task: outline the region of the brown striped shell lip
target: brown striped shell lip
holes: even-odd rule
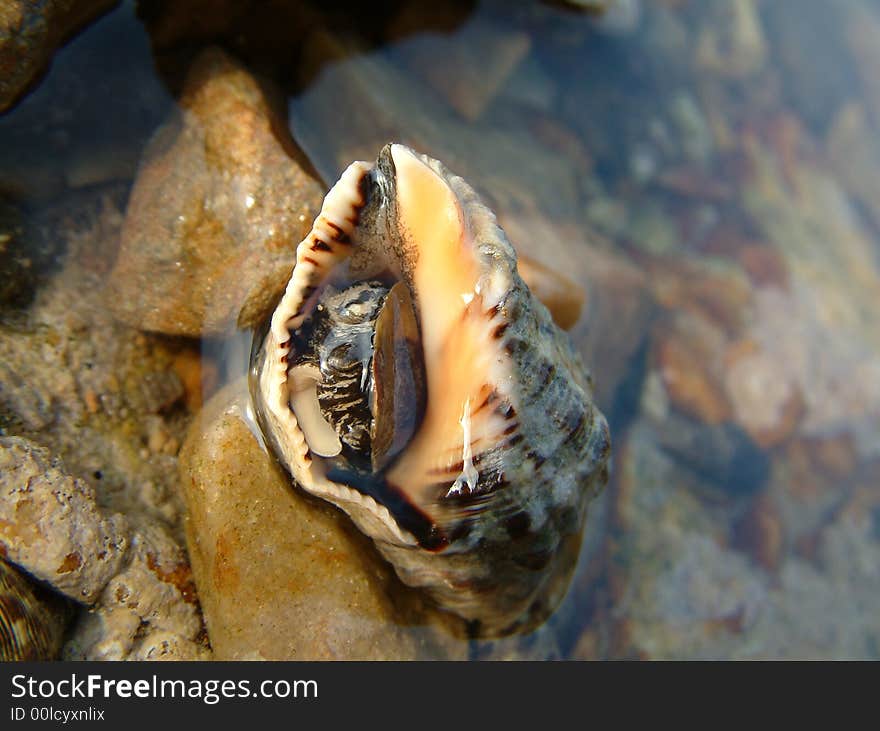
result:
[[[511,350],[505,339],[510,314],[506,303],[516,271],[516,257],[503,235],[492,238],[498,226],[489,210],[470,201],[471,189],[436,162],[400,145],[386,145],[373,165],[358,161],[349,166],[328,194],[308,236],[298,245],[294,272],[264,338],[256,340],[251,385],[261,426],[281,460],[303,488],[342,507],[375,539],[438,551],[467,536],[466,526],[505,482],[492,455],[496,450],[521,440],[509,365]],[[387,273],[407,286],[415,306],[426,373],[427,407],[416,432],[400,454],[379,472],[368,474],[347,469],[336,460],[333,427],[322,421],[312,402],[315,385],[312,374],[293,373],[295,335],[315,310],[323,290],[331,283],[352,283]]]

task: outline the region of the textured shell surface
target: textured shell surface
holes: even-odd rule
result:
[[[56,659],[59,654],[66,625],[71,615],[70,608],[64,599],[39,586],[14,566],[0,558],[0,661],[42,661]]]
[[[255,335],[250,381],[255,413],[267,442],[301,488],[338,506],[368,535],[406,584],[425,589],[442,607],[463,617],[477,635],[499,635],[533,626],[547,617],[564,594],[574,566],[588,502],[606,482],[610,440],[606,421],[593,402],[590,378],[569,340],[519,276],[515,250],[472,188],[440,163],[398,144],[386,145],[375,163],[354,162],[329,192],[309,234],[299,246],[292,278],[267,327]]]

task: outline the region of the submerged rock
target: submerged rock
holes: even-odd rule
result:
[[[7,558],[76,601],[92,603],[113,575],[118,573],[128,547],[128,524],[120,514],[104,516],[95,503],[95,492],[85,483],[65,473],[58,461],[52,459],[49,451],[28,440],[16,437],[0,438],[0,545]]]
[[[183,549],[160,525],[139,526],[131,533],[127,564],[106,585],[97,602],[88,612],[81,613],[70,639],[64,647],[63,656],[65,660],[198,660],[211,658],[205,642],[201,616],[196,598],[187,557]]]
[[[68,659],[149,659],[159,657],[196,660],[208,652],[199,639],[202,627],[185,553],[163,526],[136,517],[132,522],[117,513],[107,513],[97,505],[95,493],[83,480],[71,476],[48,450],[20,437],[0,438],[0,548],[8,559],[57,590],[91,609],[81,614],[63,654]],[[43,621],[34,614],[33,621]]]
[[[320,207],[324,191],[301,162],[270,94],[241,66],[217,48],[205,51],[191,68],[180,101],[182,111],[159,130],[146,151],[128,204],[119,255],[109,283],[109,304],[120,319],[136,328],[170,334],[197,337],[255,325],[279,296],[289,278],[295,259],[294,251]]]
[[[177,450],[187,423],[181,379],[174,371],[174,352],[169,341],[146,336],[116,322],[105,308],[100,283],[111,265],[122,217],[114,195],[100,191],[89,196],[67,196],[57,203],[66,214],[45,228],[48,237],[68,253],[27,310],[0,321],[0,496],[0,541],[9,560],[79,602],[76,618],[62,655],[78,659],[168,657],[193,659],[207,654],[183,544],[179,502],[176,489]]]
[[[475,121],[481,117],[510,75],[529,52],[531,39],[526,33],[504,29],[480,19],[467,24],[453,36],[430,35],[419,37],[413,42],[403,44],[399,52],[413,71],[441,96],[466,120]],[[436,61],[442,57],[442,64]]]
[[[0,111],[4,111],[14,103],[49,62],[56,49],[74,32],[116,4],[118,0],[50,0],[46,2],[26,2],[22,0],[12,0],[0,4]]]
[[[225,660],[258,659],[282,660],[460,658],[466,654],[466,644],[448,635],[448,628],[464,629],[458,621],[424,604],[418,594],[402,586],[365,536],[359,533],[342,512],[293,488],[289,479],[253,435],[243,416],[248,408],[243,381],[229,385],[209,402],[192,426],[181,454],[181,481],[189,511],[187,534],[191,562],[215,658]]]
[[[21,245],[24,238],[24,228],[19,211],[14,205],[0,197],[0,302],[4,303],[18,298],[21,294],[22,289],[27,287],[26,273],[30,269],[25,247]]]

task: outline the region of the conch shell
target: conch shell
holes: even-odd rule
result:
[[[592,401],[591,380],[567,338],[519,276],[514,248],[470,186],[436,161],[395,143],[384,147],[375,164],[353,162],[330,191],[310,233],[299,246],[293,275],[267,329],[255,336],[250,387],[258,420],[270,446],[301,488],[338,506],[368,535],[406,584],[425,589],[441,606],[465,618],[476,636],[500,635],[534,625],[548,616],[565,591],[577,551],[588,501],[606,482],[610,440],[606,421]]]

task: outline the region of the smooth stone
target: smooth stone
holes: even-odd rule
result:
[[[293,488],[289,477],[264,450],[244,418],[249,404],[242,380],[226,387],[210,400],[192,426],[181,452],[181,483],[188,510],[187,537],[191,563],[215,659],[225,660],[262,659],[270,660],[459,658],[466,656],[466,643],[448,635],[448,628],[461,627],[457,620],[425,604],[419,594],[402,586],[367,538],[358,532],[342,512]]]
[[[295,250],[319,209],[324,193],[287,133],[274,95],[242,66],[218,49],[205,50],[190,69],[179,103],[182,111],[176,111],[148,145],[129,201],[121,237],[121,250],[110,278],[108,304],[119,319],[133,327],[174,335],[197,336],[221,334],[235,327],[249,328],[263,319],[285,287],[295,262]]]

